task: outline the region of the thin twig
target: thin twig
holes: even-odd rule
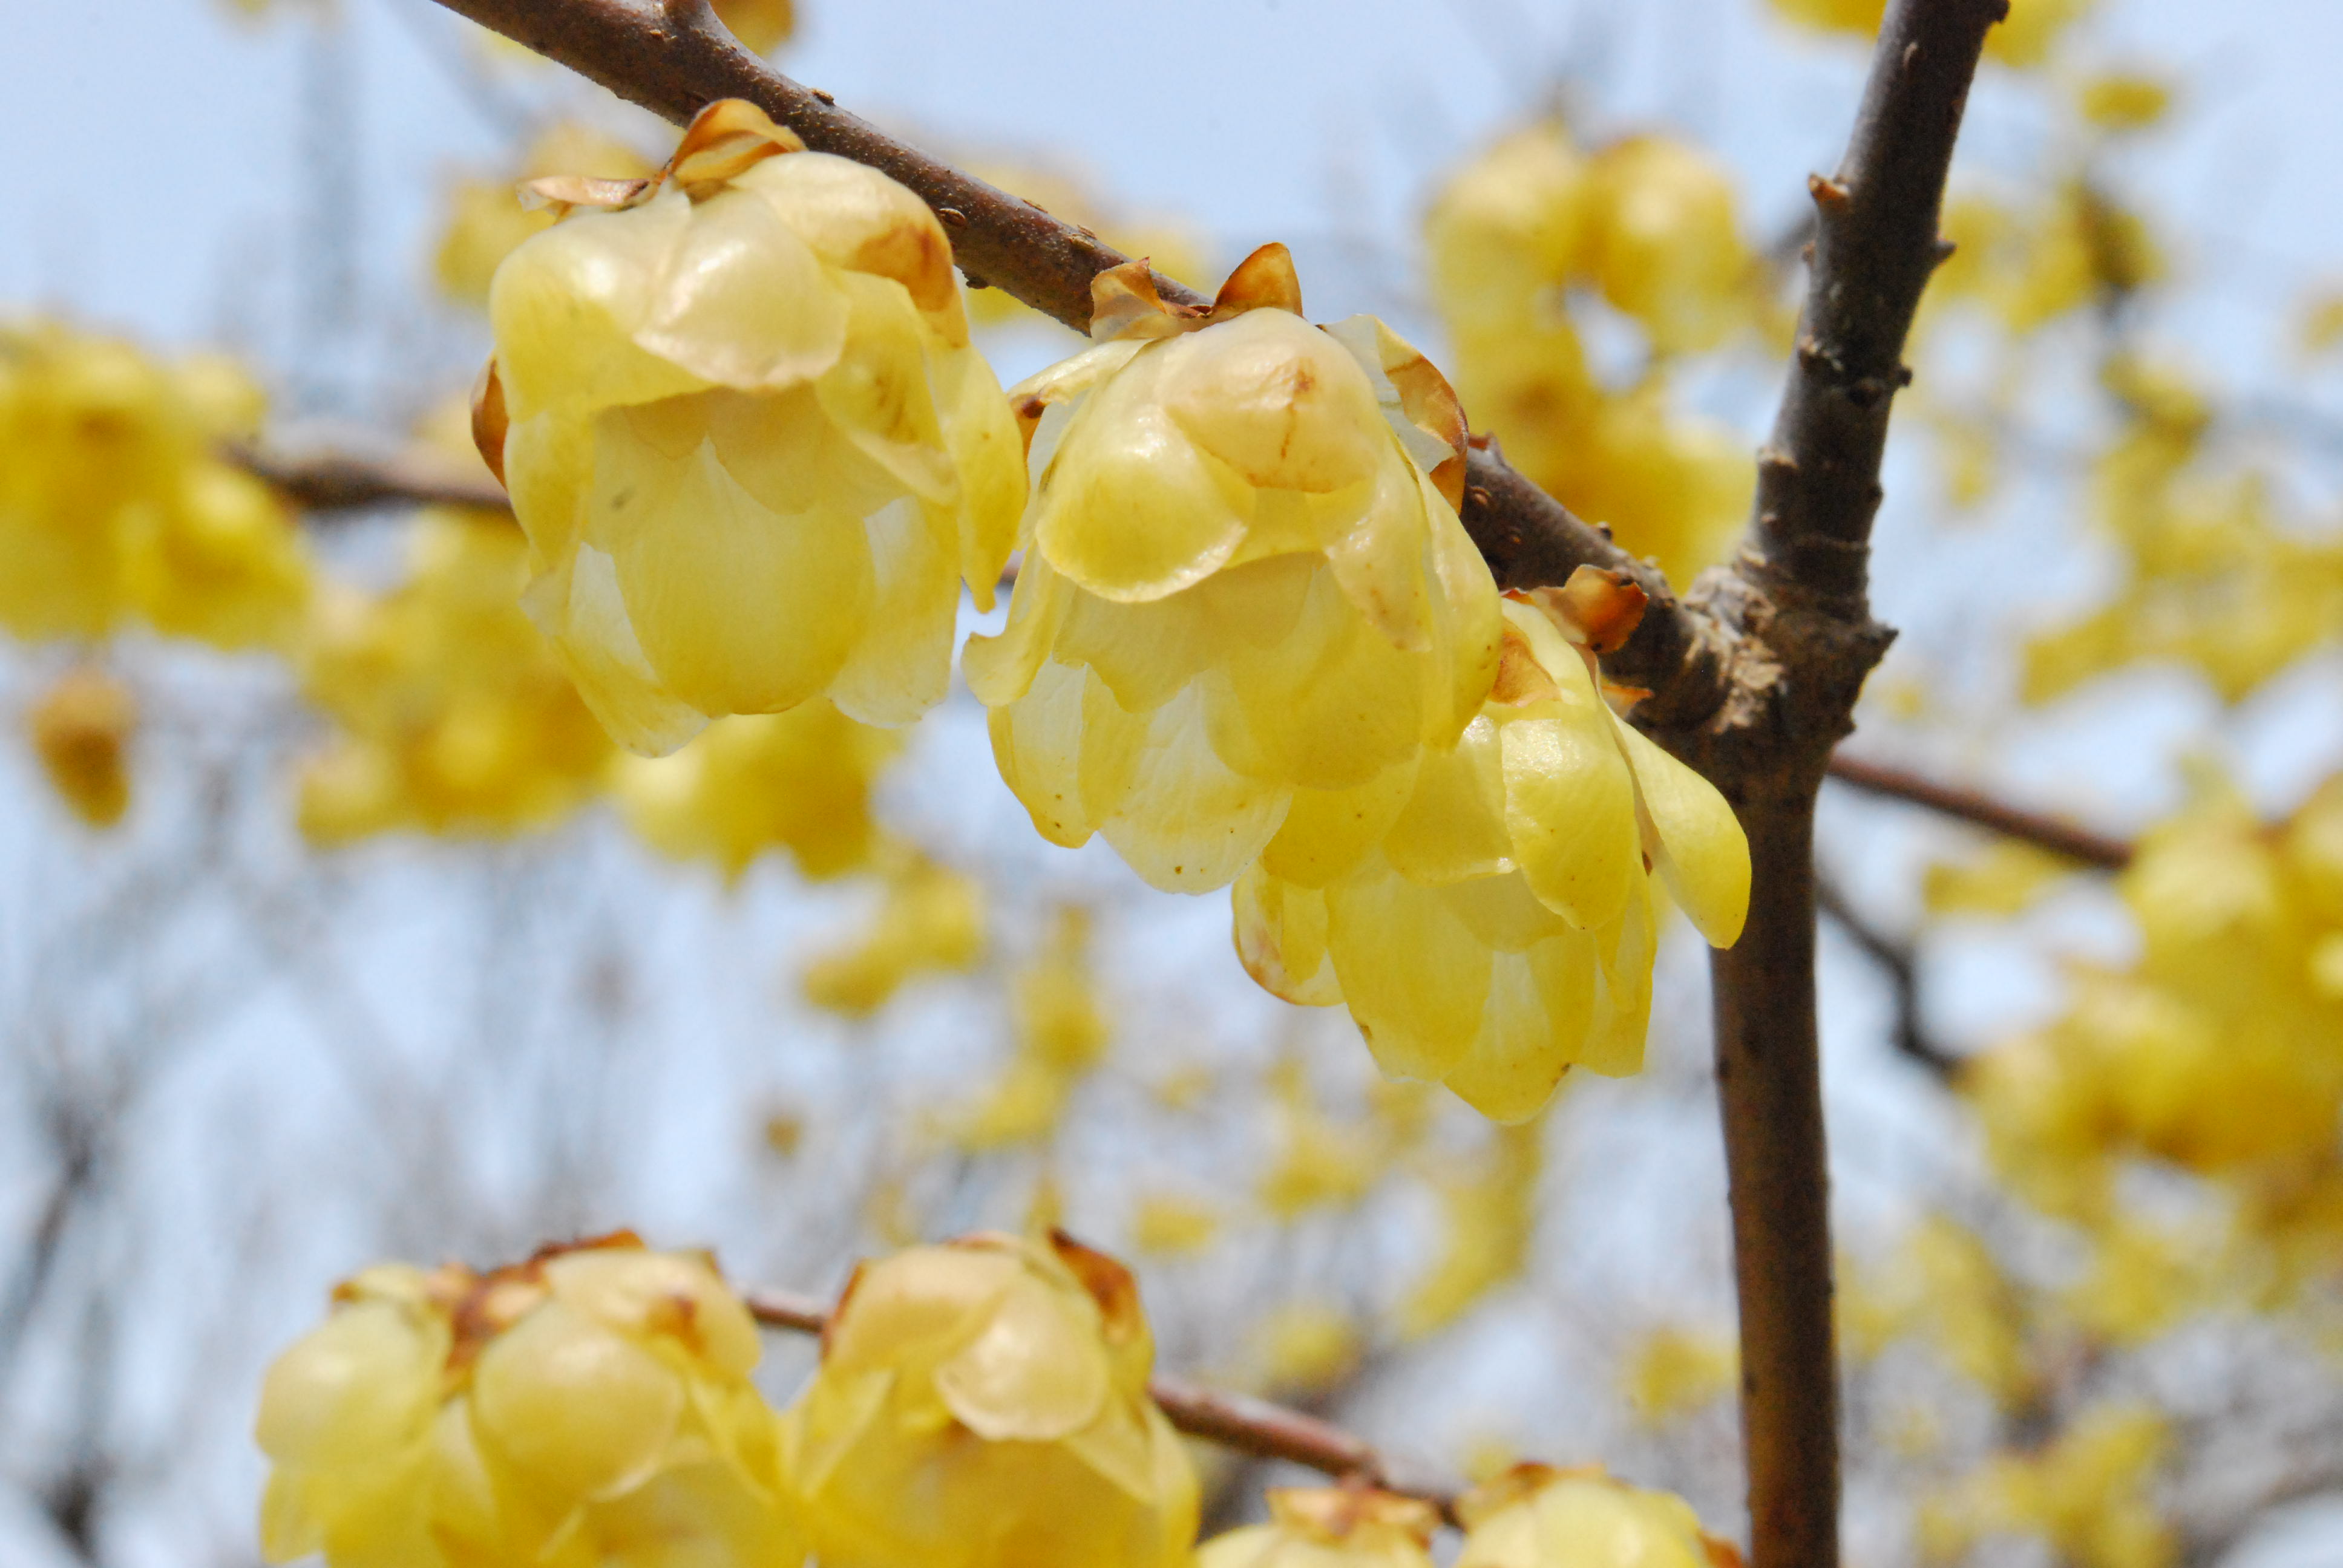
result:
[[[1150,1384],[1150,1393],[1175,1430],[1250,1456],[1293,1463],[1345,1482],[1372,1486],[1430,1503],[1448,1523],[1454,1523],[1456,1494],[1450,1488],[1396,1481],[1385,1457],[1361,1438],[1315,1416],[1244,1395],[1212,1390],[1175,1379],[1158,1377]],[[769,1327],[819,1335],[827,1328],[828,1313],[814,1297],[777,1290],[749,1290],[741,1295],[754,1319]]]
[[[1829,777],[1860,791],[1915,804],[2047,850],[2087,866],[2119,871],[2131,862],[2136,848],[2127,841],[2082,828],[2051,816],[2016,807],[1975,789],[1946,784],[1903,768],[1835,754],[1829,764]]]
[[[1818,911],[1832,920],[1845,937],[1883,971],[1891,985],[1896,1012],[1890,1039],[1898,1051],[1940,1080],[1949,1080],[1959,1067],[1960,1059],[1936,1042],[1926,1030],[1919,982],[1917,956],[1911,944],[1896,940],[1876,927],[1847,903],[1843,890],[1834,879],[1817,871],[1814,884]]]
[[[263,480],[295,507],[315,514],[404,505],[442,505],[508,512],[508,498],[491,477],[467,477],[440,465],[407,457],[374,458],[338,451],[291,454],[258,447],[236,446],[225,449],[228,458]]]
[[[799,134],[811,150],[844,156],[880,169],[917,194],[938,213],[971,286],[995,286],[1080,332],[1089,328],[1091,278],[1129,259],[1087,230],[911,148],[837,106],[832,95],[795,82],[736,44],[702,0],[644,4],[629,0],[437,0],[441,5],[585,75],[615,93],[681,126],[711,100],[746,98]],[[1655,568],[1633,557],[1522,477],[1491,447],[1469,456],[1464,524],[1506,587],[1559,584],[1580,564],[1628,572],[1651,600],[1634,638],[1604,662],[1614,679],[1654,692],[1646,713],[1685,724],[1704,718],[1722,701],[1722,665],[1703,618],[1685,610]],[[1157,290],[1171,304],[1204,304],[1198,291],[1158,273]]]

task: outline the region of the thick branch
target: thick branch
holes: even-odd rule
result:
[[[1976,790],[1944,784],[1906,769],[1834,755],[1827,769],[1830,778],[1865,793],[1903,800],[2030,844],[2090,867],[2117,871],[2128,865],[2136,850],[2130,842],[2068,823],[2059,819],[2011,805]]]
[[[1855,699],[1892,635],[1870,618],[1866,565],[1893,393],[1909,378],[1900,357],[1921,292],[1942,255],[1936,227],[1948,165],[1986,29],[2006,12],[2006,0],[1893,0],[1886,13],[1856,125],[1836,177],[1811,182],[1818,219],[1798,346],[1773,434],[1760,458],[1755,516],[1734,568],[1705,579],[1700,595],[1732,633],[1727,702],[1698,730],[1662,732],[1732,799],[1752,847],[1754,878],[1750,917],[1738,944],[1713,959],[1716,1060],[1733,1216],[1753,1568],[1837,1568],[1840,1489],[1828,1176],[1817,1046],[1813,832],[1815,802],[1832,749],[1851,728]]]
[[[668,0],[664,5],[625,0],[438,0],[446,7],[508,37],[680,126],[710,100],[744,97],[799,134],[809,147],[877,167],[919,195],[939,214],[970,285],[995,286],[1078,331],[1088,330],[1091,277],[1129,259],[1087,230],[916,150],[837,106],[830,95],[793,81],[735,43],[701,0]],[[1653,599],[1636,638],[1614,658],[1616,679],[1654,691],[1653,709],[1691,723],[1721,701],[1720,667],[1701,619],[1681,607],[1655,569],[1637,561],[1511,469],[1493,450],[1473,455],[1464,522],[1505,587],[1559,584],[1582,563],[1632,572]],[[1155,283],[1163,298],[1177,305],[1206,302],[1194,289],[1158,273]]]
[[[1211,1390],[1161,1376],[1150,1383],[1150,1394],[1177,1431],[1253,1457],[1294,1463],[1338,1479],[1373,1486],[1428,1502],[1453,1524],[1455,1493],[1443,1488],[1396,1482],[1383,1456],[1362,1439],[1317,1417],[1246,1396]],[[754,1289],[742,1293],[752,1316],[766,1326],[819,1335],[826,1330],[828,1315],[817,1301],[794,1292]]]

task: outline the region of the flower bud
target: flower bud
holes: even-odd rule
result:
[[[498,270],[489,302],[497,348],[475,419],[484,453],[503,475],[533,550],[527,605],[613,738],[646,755],[670,751],[714,716],[779,712],[825,694],[850,717],[876,725],[909,723],[945,694],[961,576],[985,608],[1011,547],[1023,489],[1012,417],[968,334],[948,242],[932,213],[909,190],[860,163],[810,152],[747,104],[729,99],[702,112],[659,181],[539,181],[549,200],[616,208],[578,214],[518,246]]]
[[[335,1313],[272,1365],[263,1390],[256,1435],[274,1466],[263,1506],[263,1552],[274,1563],[321,1551],[332,1568],[463,1568],[482,1563],[625,1563],[649,1568],[793,1568],[804,1553],[777,1482],[773,1416],[747,1379],[760,1353],[754,1322],[702,1256],[649,1251],[623,1233],[481,1275],[454,1264],[427,1274],[399,1264],[368,1270],[337,1290]]]
[[[1495,598],[1488,571],[1455,517],[1463,429],[1452,393],[1428,361],[1369,317],[1319,329],[1306,323],[1283,246],[1265,246],[1237,269],[1211,313],[1188,316],[1161,305],[1137,263],[1095,282],[1094,348],[1021,385],[1012,397],[1029,422],[1032,499],[1021,531],[1026,548],[1005,632],[971,642],[966,660],[970,687],[991,709],[991,737],[1001,772],[1047,839],[1072,847],[1101,831],[1142,877],[1165,890],[1200,891],[1228,883],[1276,832],[1297,789],[1344,789],[1369,782],[1425,745],[1448,746],[1475,711],[1495,668]]]
[[[1634,624],[1606,603],[1619,586],[1585,568],[1569,588],[1505,603],[1503,658],[1489,701],[1453,749],[1432,750],[1363,789],[1298,799],[1283,829],[1234,890],[1235,942],[1250,973],[1274,994],[1307,1005],[1346,1002],[1386,1075],[1443,1083],[1499,1121],[1523,1121],[1544,1105],[1573,1062],[1612,1075],[1640,1070],[1656,941],[1654,873],[1712,944],[1731,946],[1745,916],[1750,876],[1747,843],[1731,809],[1713,786],[1614,715],[1600,690],[1593,652],[1564,636],[1621,635]]]
[[[1433,1568],[1428,1546],[1439,1519],[1430,1505],[1415,1499],[1363,1488],[1272,1489],[1267,1494],[1272,1522],[1231,1531],[1205,1543],[1197,1553],[1196,1568]]]
[[[1060,1235],[1043,1242],[982,1233],[943,1245],[915,1248],[859,1269],[830,1321],[817,1376],[783,1421],[782,1458],[823,1568],[1171,1568],[1186,1563],[1197,1523],[1198,1487],[1182,1442],[1147,1393],[1153,1342],[1131,1276],[1121,1265]]]
[[[1468,1493],[1457,1505],[1467,1536],[1455,1568],[1741,1568],[1740,1553],[1728,1543],[1704,1533],[1689,1504],[1672,1493],[1638,1489],[1606,1475],[1598,1465],[1567,1470],[1523,1463]]]

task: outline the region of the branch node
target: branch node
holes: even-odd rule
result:
[[[936,216],[944,227],[954,230],[964,230],[969,226],[969,220],[964,213],[956,207],[945,206],[937,209]]]

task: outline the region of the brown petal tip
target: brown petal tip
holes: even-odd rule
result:
[[[793,131],[774,122],[761,108],[745,99],[727,98],[708,104],[694,116],[660,176],[662,182],[672,182],[696,199],[769,157],[806,150],[802,139]]]
[[[472,391],[470,426],[473,441],[488,467],[501,486],[505,484],[503,456],[508,427],[508,417],[497,361],[493,355],[486,361]]]
[[[1545,587],[1510,596],[1535,605],[1569,639],[1599,654],[1612,653],[1624,645],[1639,625],[1649,600],[1643,588],[1626,573],[1582,564],[1561,588]]]
[[[1280,308],[1299,316],[1302,314],[1302,292],[1289,247],[1279,242],[1270,242],[1256,248],[1232,271],[1216,297],[1212,314],[1218,319],[1255,308]]]

